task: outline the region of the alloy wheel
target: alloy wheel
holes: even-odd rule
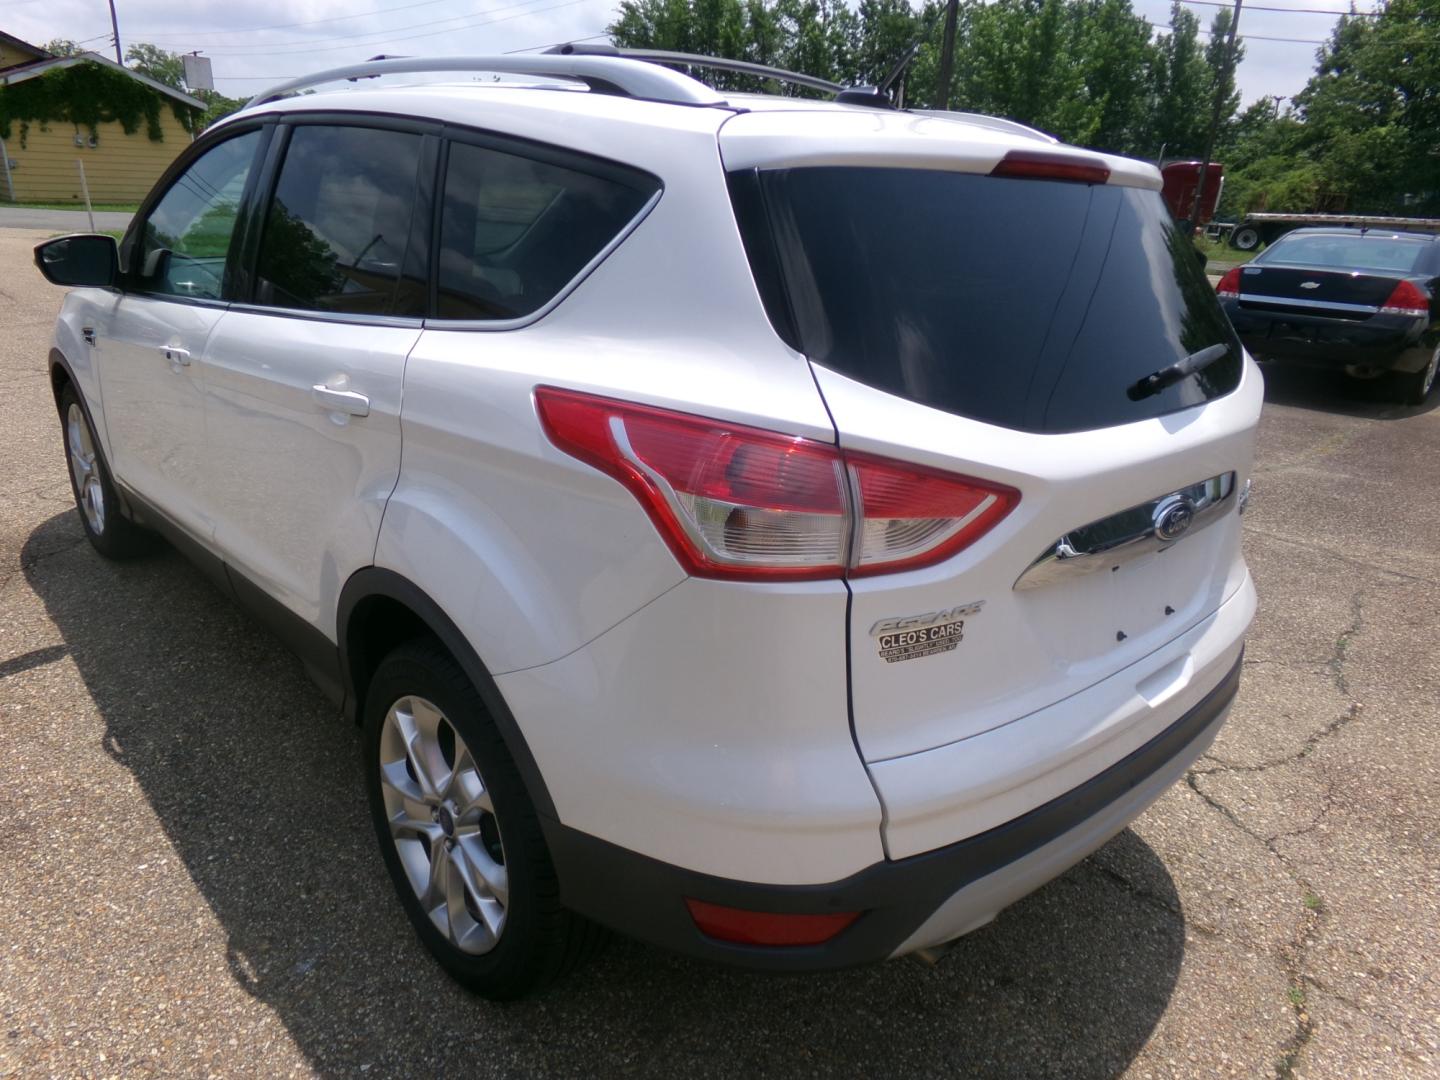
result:
[[[509,882],[504,851],[492,797],[464,740],[439,708],[423,697],[405,696],[393,702],[383,721],[379,750],[380,783],[390,834],[410,885],[433,925],[461,952],[483,955],[494,948],[505,928],[509,898]]]
[[[98,535],[104,532],[106,511],[104,494],[96,453],[88,424],[79,405],[71,402],[66,415],[66,433],[71,469],[80,508],[92,532]]]

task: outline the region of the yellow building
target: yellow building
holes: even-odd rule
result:
[[[93,203],[138,202],[193,137],[177,117],[174,102],[184,110],[204,110],[203,102],[92,52],[73,57],[56,57],[0,32],[0,120],[8,118],[9,135],[0,122],[3,153],[0,157],[0,202],[70,202],[83,207],[81,168]],[[133,79],[158,97],[158,131],[142,118],[133,132],[127,133],[119,121],[98,122],[93,127],[67,119],[37,120],[11,115],[15,110],[4,107],[7,89],[52,72],[88,63],[97,65]]]

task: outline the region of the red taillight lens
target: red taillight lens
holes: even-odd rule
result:
[[[1041,151],[1013,150],[1005,155],[992,170],[990,175],[999,177],[1046,179],[1099,184],[1105,183],[1110,175],[1110,168],[1100,159],[1075,155]]]
[[[696,576],[742,579],[814,579],[881,573],[927,565],[957,553],[995,525],[1020,499],[1015,489],[866,455],[844,454],[831,444],[556,388],[540,387],[535,392],[541,423],[554,445],[620,481],[638,498],[682,565]]]
[[[1397,285],[1380,309],[1380,313],[1416,317],[1422,317],[1429,314],[1430,302],[1424,292],[1411,282],[1402,280]]]
[[[795,914],[760,912],[723,906],[688,898],[684,901],[697,928],[708,937],[732,943],[767,946],[800,946],[821,944],[835,937],[859,917],[859,912],[815,914]]]
[[[878,458],[846,453],[845,458],[863,512],[858,549],[852,553],[850,575],[857,576],[891,572],[940,561],[968,546],[998,523],[1020,500],[1015,489]]]
[[[1217,296],[1224,298],[1238,299],[1240,294],[1240,285],[1241,275],[1239,267],[1235,267],[1226,272],[1218,282],[1216,288]]]

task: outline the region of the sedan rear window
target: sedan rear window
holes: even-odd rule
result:
[[[1237,387],[1242,352],[1190,241],[1173,225],[1158,192],[1125,187],[896,168],[808,167],[732,174],[731,191],[755,275],[776,330],[813,361],[877,388],[955,414],[1014,429],[1042,432],[1089,430],[1154,417],[1202,403]],[[1153,372],[1218,343],[1227,346],[1226,357],[1154,395],[1132,401],[1126,389]]]
[[[1285,264],[1346,269],[1389,271],[1408,273],[1414,270],[1429,245],[1427,241],[1388,237],[1372,237],[1357,235],[1308,234],[1284,236],[1253,261],[1268,264]]]

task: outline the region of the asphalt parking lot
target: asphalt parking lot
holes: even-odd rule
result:
[[[622,940],[542,999],[499,1007],[458,991],[420,949],[390,892],[365,811],[355,732],[322,700],[290,657],[173,552],[111,565],[90,550],[74,512],[43,360],[61,295],[30,267],[30,248],[46,232],[0,230],[0,821],[0,1076],[217,1075],[313,1076],[1087,1076],[1399,1077],[1440,1075],[1440,509],[1440,409],[1388,405],[1380,388],[1296,371],[1270,371],[1245,548],[1262,598],[1237,707],[1211,753],[1140,820],[1096,855],[959,944],[934,968],[906,961],[819,977],[761,976],[714,968]]]

